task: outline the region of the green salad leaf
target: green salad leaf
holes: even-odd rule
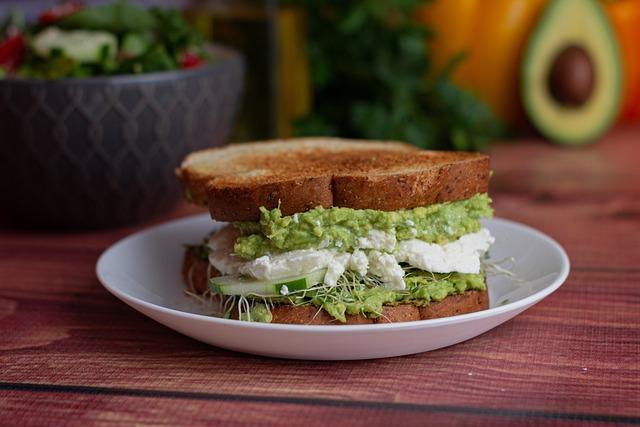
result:
[[[146,31],[155,29],[157,23],[150,11],[144,8],[134,5],[122,0],[113,3],[88,7],[69,16],[62,18],[56,22],[56,26],[65,29],[78,29],[107,31],[116,34],[121,34],[132,31]]]
[[[145,33],[129,32],[122,38],[121,51],[124,56],[129,57],[137,57],[143,55],[149,48],[153,42],[153,36],[149,33]]]

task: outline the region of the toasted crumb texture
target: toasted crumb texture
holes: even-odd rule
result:
[[[389,211],[463,199],[488,190],[489,162],[488,156],[479,153],[424,151],[403,143],[395,142],[348,140],[333,138],[305,138],[240,144],[194,152],[185,158],[176,174],[192,201],[197,204],[208,205],[213,218],[222,221],[251,221],[259,219],[259,206],[271,209],[279,206],[285,216],[319,206],[328,207],[335,206]]]
[[[382,316],[375,318],[370,318],[360,315],[347,315],[347,323],[341,323],[335,319],[324,310],[311,305],[300,306],[278,305],[272,311],[272,323],[330,325],[386,323],[404,322],[445,317],[474,312],[489,308],[488,291],[467,291],[462,294],[450,296],[439,302],[433,302],[423,307],[418,307],[412,304],[402,304],[395,306],[384,306]],[[220,274],[215,270],[207,272],[208,262],[196,258],[193,250],[187,249],[183,262],[182,274],[188,288],[199,293],[204,292],[207,288],[208,277],[213,277]],[[237,319],[237,314],[232,317]]]
[[[429,319],[452,316],[474,312],[489,308],[488,291],[468,291],[459,295],[452,295],[437,303],[432,303],[419,309],[421,319]]]
[[[294,307],[289,305],[282,305],[274,307],[272,311],[272,323],[291,324],[308,324],[323,325],[342,324],[332,317],[324,310],[311,305]],[[347,324],[372,324],[375,320],[360,316],[347,315]]]
[[[421,320],[419,308],[412,304],[402,304],[395,306],[384,306],[381,316],[375,319],[376,323],[391,323]]]

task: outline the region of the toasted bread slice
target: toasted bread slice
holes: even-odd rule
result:
[[[430,303],[423,307],[418,307],[412,304],[402,304],[395,306],[384,306],[382,315],[376,318],[370,318],[360,315],[347,315],[346,324],[335,319],[324,310],[311,305],[301,306],[281,305],[275,306],[272,310],[272,323],[330,325],[343,325],[385,323],[393,323],[432,319],[459,315],[488,309],[488,291],[467,291],[462,294],[450,296],[441,301]]]
[[[221,275],[219,271],[212,266],[207,260],[202,260],[197,257],[196,252],[193,248],[187,248],[183,259],[181,271],[183,279],[187,286],[187,291],[199,294],[204,293],[208,288],[208,279],[212,277],[217,277]]]
[[[424,151],[403,143],[393,142],[347,140],[332,138],[306,138],[241,144],[199,151],[188,155],[176,173],[194,204],[208,205],[213,219],[224,221],[253,221],[259,219],[259,207],[274,208],[279,206],[285,216],[319,206],[328,207],[336,206],[360,209],[373,209],[389,211],[463,199],[488,190],[489,168],[488,156],[477,153]]]
[[[324,310],[311,305],[303,306],[279,305],[272,310],[272,323],[300,324],[343,325],[383,323],[393,323],[441,318],[475,312],[489,308],[488,291],[467,291],[461,294],[450,296],[441,301],[430,303],[423,307],[418,307],[412,304],[402,304],[395,306],[384,306],[382,315],[376,318],[370,318],[360,315],[347,315],[347,323],[342,323],[335,319]]]
[[[488,291],[468,291],[462,294],[450,296],[438,302],[432,302],[423,307],[418,307],[412,304],[402,304],[394,306],[385,306],[381,316],[377,318],[370,318],[360,315],[348,315],[346,324],[392,323],[439,318],[474,312],[489,308]],[[343,325],[324,310],[311,305],[302,306],[278,305],[272,311],[272,323],[330,325]],[[211,267],[207,261],[198,259],[193,250],[187,249],[183,262],[182,274],[188,290],[197,293],[203,293],[207,288],[208,278],[220,275],[217,271]]]

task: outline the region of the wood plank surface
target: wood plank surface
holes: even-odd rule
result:
[[[594,146],[578,149],[563,149],[535,140],[497,144],[492,147],[492,193],[497,216],[527,223],[553,236],[566,248],[573,263],[568,282],[547,299],[507,323],[472,340],[437,351],[410,356],[368,361],[338,362],[312,362],[281,360],[241,354],[207,346],[178,334],[133,311],[106,292],[95,279],[95,263],[102,250],[121,238],[148,225],[200,211],[181,205],[166,216],[142,225],[107,231],[64,234],[23,229],[5,223],[0,230],[0,425],[119,425],[127,422],[142,425],[205,425],[213,423],[229,425],[575,425],[640,424],[640,167],[640,128],[621,129]]]

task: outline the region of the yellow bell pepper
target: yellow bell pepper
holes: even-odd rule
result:
[[[640,120],[640,51],[637,46],[640,41],[640,0],[609,0],[602,2],[608,15],[618,39],[623,56],[624,74],[624,96],[620,113],[620,120],[624,122],[636,122]]]
[[[280,8],[277,18],[277,43],[279,55],[277,64],[278,74],[279,95],[277,99],[277,133],[279,137],[293,137],[293,128],[292,123],[298,118],[308,113],[311,107],[311,88],[309,64],[304,43],[305,25],[303,14],[300,10],[290,6]]]
[[[508,123],[520,123],[524,117],[518,97],[518,77],[521,55],[532,30],[548,0],[437,0],[432,3],[427,3],[419,9],[417,18],[435,33],[427,42],[434,71],[441,70],[456,54],[465,53],[466,57],[452,75],[452,81],[480,96],[493,110],[498,116]]]

